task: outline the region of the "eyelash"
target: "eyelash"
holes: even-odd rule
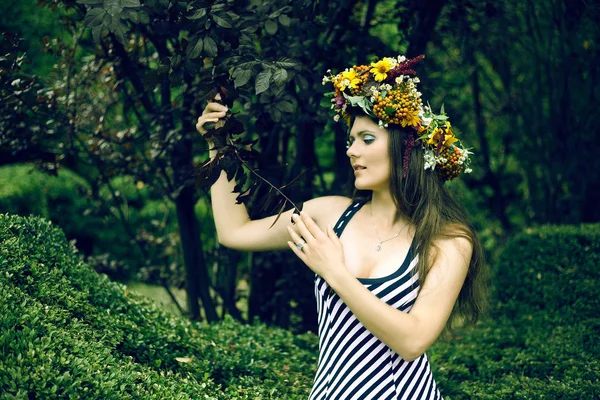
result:
[[[375,139],[373,136],[369,135],[365,135],[363,138],[363,141],[368,145],[372,143]],[[346,143],[346,148],[349,149],[349,148],[352,144],[355,141],[353,140],[347,140]]]

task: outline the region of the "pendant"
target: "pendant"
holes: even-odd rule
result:
[[[380,251],[382,247],[382,243],[380,242],[376,247],[376,251],[378,252]]]

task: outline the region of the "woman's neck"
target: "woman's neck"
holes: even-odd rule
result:
[[[370,205],[372,214],[373,221],[381,231],[390,231],[395,229],[400,225],[404,224],[401,219],[399,221],[396,205],[389,191],[381,192],[373,191]]]

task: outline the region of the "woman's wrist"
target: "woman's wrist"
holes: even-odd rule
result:
[[[347,280],[355,277],[348,271],[344,263],[340,265],[331,269],[326,272],[324,272],[322,277],[334,290],[341,285],[344,285]]]

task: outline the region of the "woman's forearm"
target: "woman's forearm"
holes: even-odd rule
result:
[[[390,306],[378,298],[366,288],[344,268],[343,272],[337,274],[333,277],[328,277],[329,284],[352,311],[365,327],[404,359],[410,361],[421,355],[427,347],[422,340],[423,336],[420,330],[419,321],[409,314],[405,313]]]

